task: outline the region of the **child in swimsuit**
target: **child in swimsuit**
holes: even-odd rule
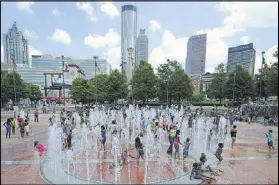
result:
[[[220,163],[223,159],[221,155],[222,155],[222,152],[224,145],[223,143],[219,143],[218,146],[218,147],[215,154],[214,154],[219,161],[218,165],[219,163],[220,165]]]
[[[273,131],[271,130],[269,130],[269,132],[265,134],[267,138],[267,142],[269,149],[270,152],[272,148],[273,152],[275,150],[273,144],[273,136],[272,135]]]
[[[36,142],[35,140],[34,145],[35,150],[39,152],[40,156],[44,155],[47,151],[47,147],[42,144],[40,144],[37,140]]]

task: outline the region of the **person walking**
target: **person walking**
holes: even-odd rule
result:
[[[11,121],[9,117],[3,125],[6,127],[6,140],[8,137],[8,135],[10,139],[11,129]]]

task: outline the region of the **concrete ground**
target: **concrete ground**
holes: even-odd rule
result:
[[[223,153],[224,161],[220,164],[220,168],[224,170],[224,174],[217,178],[215,184],[278,184],[278,127],[265,127],[259,124],[238,123],[238,131],[235,149],[225,149]],[[1,126],[1,184],[47,184],[47,182],[42,179],[39,172],[40,166],[40,161],[33,149],[33,142],[36,140],[46,145],[48,140],[47,129],[49,125],[48,119],[51,115],[40,115],[40,119],[38,124],[35,124],[31,116],[31,131],[30,136],[21,138],[19,134],[19,130],[16,131],[16,135],[11,135],[10,139],[5,139],[5,130],[3,126]],[[265,134],[270,129],[272,129],[274,133],[273,135],[276,151],[272,152],[269,152],[267,147]],[[133,182],[142,183],[143,181],[144,168],[140,167],[137,171],[133,168],[134,162],[131,162],[133,172],[136,178]],[[161,171],[161,178],[169,178],[173,175],[169,168],[162,166],[165,169]],[[113,176],[107,175],[106,180],[110,183]],[[122,177],[127,181],[127,173],[121,173]],[[150,172],[155,171],[156,173],[156,169],[150,168]],[[150,174],[150,178],[152,179],[152,174]],[[104,169],[106,168],[107,164],[105,164]],[[127,171],[125,168],[123,172]],[[186,168],[185,172],[189,170]]]

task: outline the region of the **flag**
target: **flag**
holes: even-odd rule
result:
[[[95,59],[95,67],[97,67],[97,63]]]
[[[13,70],[16,70],[17,66],[14,60],[12,60]]]
[[[265,61],[265,57],[263,55],[262,60],[262,64],[265,71],[268,67],[268,66]]]
[[[68,68],[68,64],[64,62],[66,61],[62,60],[62,71],[68,71],[69,69]]]
[[[268,65],[266,64],[264,64],[264,69],[265,71],[268,67]]]

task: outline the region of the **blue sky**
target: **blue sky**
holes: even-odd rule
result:
[[[167,58],[179,60],[184,67],[184,62],[186,57],[187,41],[190,36],[199,33],[207,33],[208,37],[206,67],[206,71],[213,71],[217,64],[222,62],[226,62],[228,47],[238,45],[249,42],[255,42],[257,53],[256,71],[260,66],[260,54],[262,50],[267,51],[267,59],[272,62],[271,54],[278,43],[278,9],[277,2],[182,2],[16,2],[1,2],[1,35],[6,32],[11,27],[13,22],[16,21],[19,28],[29,40],[30,54],[50,54],[56,56],[62,55],[77,58],[88,58],[96,55],[102,58],[106,58],[111,64],[114,69],[120,65],[121,21],[121,6],[125,4],[132,4],[138,7],[138,29],[146,29],[147,35],[149,39],[149,62],[155,67],[165,62]]]

